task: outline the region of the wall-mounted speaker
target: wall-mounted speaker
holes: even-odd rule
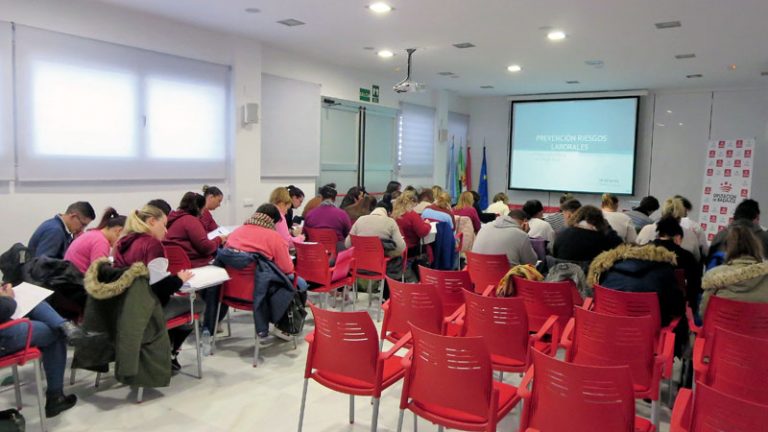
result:
[[[244,125],[257,124],[258,120],[259,103],[246,103],[243,107],[243,113],[242,122]]]

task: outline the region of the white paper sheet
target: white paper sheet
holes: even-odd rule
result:
[[[48,297],[53,294],[53,291],[28,283],[24,282],[12,288],[13,289],[15,298],[17,305],[15,313],[10,317],[13,319],[18,319],[23,317]]]
[[[221,284],[225,281],[230,279],[226,270],[217,266],[210,265],[191,269],[191,270],[194,275],[191,279],[187,281],[181,289],[182,292],[188,292],[195,291]]]
[[[212,240],[217,237],[230,234],[231,231],[226,227],[221,226],[218,228],[208,233],[207,236],[209,240]]]

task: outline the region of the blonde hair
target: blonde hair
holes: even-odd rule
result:
[[[509,204],[509,200],[508,195],[502,192],[495,195],[494,196],[492,201],[493,203],[501,201],[505,204]]]
[[[474,196],[470,191],[466,191],[461,193],[458,199],[455,209],[472,208],[474,203]]]
[[[615,212],[618,208],[618,199],[615,195],[608,193],[603,193],[601,201],[601,205],[603,208],[607,208]]]
[[[416,195],[414,191],[410,190],[406,190],[393,202],[393,208],[391,217],[394,219],[398,218],[414,208],[418,204],[418,200]]]
[[[672,217],[678,220],[678,221],[685,217],[687,213],[683,202],[680,198],[670,197],[663,204],[661,208],[661,217]]]
[[[436,195],[434,205],[443,209],[450,210],[451,206],[451,197],[449,193],[443,191]]]
[[[165,213],[157,207],[149,205],[145,205],[142,209],[133,211],[128,214],[122,234],[125,235],[132,233],[147,233],[150,231],[150,227],[147,222],[150,218],[154,218],[160,221],[165,214]]]
[[[281,204],[293,204],[288,189],[284,187],[278,187],[271,192],[269,199],[269,203],[274,205]]]
[[[441,186],[437,185],[433,185],[432,188],[432,190],[433,200],[437,200],[439,195],[444,192],[444,190]]]

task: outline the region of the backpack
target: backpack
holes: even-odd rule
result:
[[[0,432],[25,432],[25,419],[18,410],[14,409],[7,409],[9,410],[0,411]]]
[[[31,252],[27,247],[20,243],[16,243],[8,250],[1,255],[0,256],[0,271],[3,275],[3,283],[10,283],[15,286],[24,281],[23,268],[33,257]]]
[[[307,313],[305,306],[306,298],[307,296],[305,291],[297,291],[288,306],[287,310],[283,316],[275,325],[276,328],[287,334],[294,336],[298,335],[302,333]]]

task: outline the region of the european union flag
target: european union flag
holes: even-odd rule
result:
[[[481,209],[485,209],[489,206],[488,197],[488,182],[487,173],[486,154],[486,150],[483,146],[483,156],[480,174],[479,181],[479,185],[478,192],[480,196],[480,200],[479,205]]]

